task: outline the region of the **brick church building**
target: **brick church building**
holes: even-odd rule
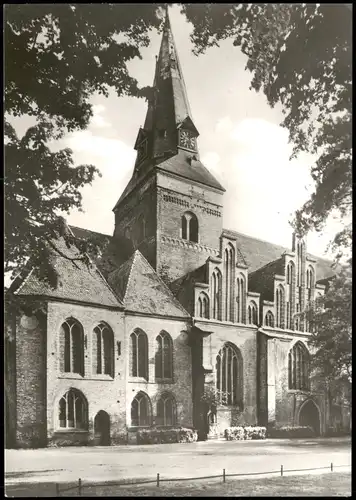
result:
[[[42,307],[7,317],[5,401],[7,446],[42,446],[78,444],[117,444],[135,441],[137,430],[154,426],[183,426],[197,429],[201,439],[222,433],[230,425],[311,425],[318,434],[324,434],[328,425],[329,411],[324,389],[310,375],[308,342],[309,326],[300,313],[324,291],[333,272],[328,261],[309,255],[303,241],[294,236],[290,250],[223,228],[224,188],[200,161],[197,140],[199,134],[191,114],[181,68],[167,15],[155,72],[153,97],[149,102],[144,127],[139,129],[135,145],[137,157],[131,179],[114,207],[115,225],[112,237],[69,226],[65,229],[80,238],[96,237],[102,248],[102,255],[88,265],[69,260],[57,253],[53,254],[53,264],[60,277],[55,290],[38,277],[35,268],[15,281],[11,288],[20,304],[40,303]],[[60,236],[55,245],[70,258],[79,251],[66,245]],[[218,401],[208,413],[202,397],[210,391]]]

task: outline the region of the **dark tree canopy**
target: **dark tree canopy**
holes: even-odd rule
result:
[[[81,208],[81,187],[92,182],[98,171],[93,165],[74,166],[71,149],[52,152],[48,141],[60,138],[65,132],[86,128],[92,115],[91,96],[97,92],[107,96],[109,89],[114,89],[118,95],[147,96],[147,89],[140,89],[136,80],[129,75],[127,64],[132,58],[141,57],[139,49],[149,44],[149,31],[162,25],[161,4],[8,4],[5,8],[4,38],[5,46],[5,271],[14,271],[21,269],[31,255],[31,265],[40,267],[52,284],[56,284],[56,274],[49,261],[49,254],[54,248],[54,236],[62,233],[69,244],[74,238],[64,229],[58,216],[60,212],[69,213],[72,208]],[[36,123],[19,139],[10,121],[13,116],[32,116]],[[74,239],[86,259],[87,242]],[[91,241],[91,250],[96,249],[95,244]]]
[[[311,229],[321,230],[329,215],[336,211],[347,219],[351,212],[351,145],[352,25],[352,6],[344,4],[184,4],[182,10],[194,27],[192,37],[196,54],[204,52],[208,47],[219,44],[220,40],[229,39],[248,57],[247,68],[252,74],[251,87],[258,91],[263,90],[271,107],[278,102],[282,104],[285,117],[281,125],[287,127],[294,147],[292,157],[304,150],[316,155],[317,161],[311,167],[311,174],[315,184],[315,190],[308,201],[295,214],[294,227],[301,236]],[[350,224],[334,238],[334,247],[340,251],[350,246],[351,228]]]

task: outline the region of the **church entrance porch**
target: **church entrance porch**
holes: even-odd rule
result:
[[[108,414],[104,411],[99,411],[95,417],[94,422],[94,444],[98,446],[110,446],[110,418]]]
[[[311,400],[309,400],[303,404],[299,412],[299,426],[308,426],[313,428],[316,436],[320,436],[320,417],[319,410],[315,403]]]

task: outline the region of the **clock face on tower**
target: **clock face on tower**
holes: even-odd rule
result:
[[[182,130],[182,128],[179,132],[179,145],[185,148],[192,150],[196,150],[196,139],[191,131],[187,130]]]

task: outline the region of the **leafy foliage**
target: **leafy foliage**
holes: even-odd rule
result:
[[[352,6],[344,4],[184,4],[182,10],[193,24],[194,29],[191,37],[197,54],[203,53],[207,47],[218,45],[221,40],[232,38],[233,44],[239,47],[248,58],[247,67],[252,73],[251,87],[258,91],[263,91],[272,107],[278,102],[282,104],[285,117],[281,125],[288,128],[293,146],[292,157],[304,150],[316,155],[317,161],[311,168],[311,174],[315,184],[315,191],[301,209],[295,213],[294,227],[301,236],[311,229],[321,230],[328,216],[336,212],[346,219],[351,213],[351,70],[352,55],[351,48]],[[334,238],[334,247],[340,251],[337,257],[341,257],[343,250],[350,247],[351,227],[350,223]]]
[[[227,441],[238,440],[260,440],[266,439],[266,434],[267,430],[266,427],[256,426],[239,426],[235,427],[230,427],[224,430],[224,436]]]
[[[55,152],[51,151],[51,142],[62,137],[65,132],[87,127],[92,114],[91,97],[95,92],[107,96],[110,88],[115,89],[117,95],[147,96],[147,89],[140,89],[136,80],[129,75],[127,64],[133,57],[141,57],[140,48],[149,45],[148,30],[160,27],[160,4],[8,4],[5,8],[5,154],[6,168],[5,191],[5,272],[17,270],[25,265],[31,256],[31,265],[40,267],[43,275],[55,287],[57,276],[50,262],[50,253],[57,250],[54,240],[58,234],[64,236],[68,245],[75,242],[81,253],[80,259],[88,260],[86,252],[97,249],[95,241],[87,242],[73,237],[58,216],[75,208],[81,209],[81,187],[91,183],[99,171],[92,165],[74,166],[71,149],[65,149]],[[21,139],[10,123],[12,117],[31,116],[36,122]]]
[[[330,384],[334,385],[340,382],[350,383],[352,378],[352,278],[351,265],[342,267],[331,282],[330,286],[325,295],[317,300],[315,307],[308,311],[308,319],[313,326],[314,332],[309,342],[314,349],[314,353],[312,357],[312,363],[315,370],[328,380]]]

